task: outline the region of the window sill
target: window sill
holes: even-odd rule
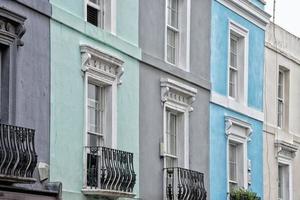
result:
[[[97,196],[110,197],[108,198],[116,199],[121,197],[128,198],[132,198],[136,196],[136,194],[132,193],[119,191],[113,190],[107,190],[96,188],[95,189],[89,188],[85,188],[81,190],[84,195]]]
[[[211,102],[215,104],[219,105],[223,107],[234,111],[252,118],[257,120],[259,121],[263,121],[264,119],[264,114],[263,112],[253,108],[247,106],[241,103],[235,101],[226,96],[221,95],[215,92],[212,92],[211,95]]]

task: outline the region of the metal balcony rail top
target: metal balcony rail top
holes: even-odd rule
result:
[[[163,170],[173,170],[177,169],[191,172],[200,174],[204,176],[204,173],[194,170],[184,168],[180,167],[165,167],[167,168],[163,168]]]
[[[11,125],[0,123],[0,181],[14,183],[31,183],[36,181],[32,176],[37,163],[37,155],[35,149],[34,140],[35,130],[33,129],[27,128]]]
[[[114,149],[109,147],[103,146],[97,145],[99,146],[84,146],[85,149],[89,149],[96,153],[98,151],[102,149],[112,150],[120,152],[120,153],[133,154],[132,152],[124,151],[125,150]]]

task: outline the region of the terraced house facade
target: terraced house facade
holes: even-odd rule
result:
[[[300,114],[296,109],[300,97],[297,88],[299,84],[299,39],[274,24],[268,26],[270,15],[264,11],[266,2],[261,0],[0,0],[0,200],[26,199],[101,200],[240,200],[233,198],[232,192],[240,188],[257,193],[260,200],[300,200],[300,194],[296,189],[300,184],[298,148],[300,144],[299,125]]]
[[[211,79],[212,89],[210,109],[210,194],[212,200],[221,200],[229,198],[232,191],[238,188],[242,188],[251,190],[257,193],[260,198],[264,199],[263,187],[263,126],[264,116],[263,112],[264,84],[264,52],[265,30],[270,16],[264,12],[264,8],[265,2],[260,0],[212,0],[211,41]]]
[[[86,199],[131,198],[139,195],[139,81],[139,61],[141,53],[138,47],[138,0],[80,0],[76,1],[70,0],[65,1],[51,0],[52,10],[52,18],[50,23],[51,51],[51,145],[50,159],[51,167],[50,180],[60,179],[63,183],[62,199],[82,200]]]
[[[299,74],[300,43],[299,38],[293,35],[275,24],[271,23],[268,27],[266,37],[266,41],[265,45],[266,51],[265,59],[266,63],[265,82],[265,110],[264,133],[264,167],[265,171],[264,175],[265,185],[264,189],[265,199],[282,199],[291,200],[300,198],[300,194],[297,189],[300,183],[300,175],[298,171],[300,162],[299,149],[300,142],[299,131],[300,126],[298,122],[300,118],[300,112],[297,108],[300,98],[298,86],[300,81]]]
[[[205,199],[210,199],[207,191],[209,187],[209,108],[210,86],[209,76],[210,70],[210,36],[211,0],[156,0],[152,1],[141,0],[139,7],[139,38],[142,55],[140,66],[140,108],[140,138],[140,161],[140,198],[145,200],[162,199]]]
[[[50,144],[49,140],[50,134],[50,26],[51,6],[47,0],[42,0],[37,2],[33,0],[18,0],[14,1],[0,0],[0,124],[0,199],[10,200],[14,199],[35,200],[52,200],[61,198],[59,192],[61,188],[61,183],[49,183]]]

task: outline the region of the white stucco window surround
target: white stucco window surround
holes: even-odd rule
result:
[[[191,111],[193,111],[192,103],[194,102],[197,93],[197,89],[180,82],[167,78],[161,78],[161,102],[163,106],[163,141],[160,147],[161,154],[164,158],[164,167],[167,167],[167,159],[172,157],[176,159],[175,163],[173,167],[180,167],[189,168],[189,115]],[[168,142],[169,139],[167,138],[170,133],[171,129],[171,134],[175,135],[175,148],[169,148],[170,146]],[[176,123],[176,128],[169,128],[171,123],[171,127]],[[169,152],[172,152],[173,155],[169,155]],[[169,149],[171,149],[177,149],[174,151]]]
[[[103,101],[105,102],[104,111],[103,133],[104,141],[104,145],[116,148],[117,144],[117,104],[117,87],[121,82],[120,78],[124,71],[123,65],[124,63],[121,59],[94,48],[87,45],[81,45],[80,47],[82,62],[82,71],[84,72],[85,90],[85,95],[86,99],[85,104],[85,108],[89,107],[88,106],[88,87],[90,83],[96,86],[101,87],[104,93],[103,95],[105,98]],[[88,132],[88,111],[86,108],[86,132]]]
[[[293,199],[293,166],[294,158],[299,148],[299,146],[294,144],[289,143],[282,140],[276,140],[275,142],[275,146],[277,149],[278,172],[278,178],[277,176],[278,184],[278,199],[282,199],[291,200]]]
[[[190,59],[190,21],[191,13],[190,15],[191,9],[191,0],[165,0],[165,25],[166,23],[165,30],[165,62],[166,62],[183,70],[188,71],[190,70],[190,65],[189,67]]]
[[[114,34],[116,33],[116,0],[84,0],[84,5],[85,21],[86,21],[100,28],[110,32]]]
[[[235,187],[248,189],[248,185],[251,185],[251,161],[247,157],[247,144],[250,140],[250,136],[252,132],[252,129],[250,124],[239,119],[233,117],[227,116],[225,118],[225,133],[227,137],[227,170],[228,190],[227,188],[228,193]]]
[[[227,91],[228,97],[233,99],[238,102],[244,105],[247,105],[248,95],[248,35],[249,31],[245,28],[238,24],[230,20],[229,19],[228,36],[228,64]]]

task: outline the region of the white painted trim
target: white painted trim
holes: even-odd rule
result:
[[[191,0],[187,0],[187,22],[186,39],[186,64],[185,68],[187,72],[190,72],[190,34],[191,18]]]
[[[211,95],[211,102],[234,111],[252,118],[262,122],[264,121],[264,113],[262,112],[239,103],[234,100],[230,99],[225,96],[219,94],[215,92],[212,92]]]
[[[225,119],[225,133],[227,137],[227,154],[226,152],[227,158],[226,157],[227,166],[227,191],[228,195],[230,193],[229,174],[229,146],[230,142],[233,142],[243,146],[243,183],[242,188],[243,186],[246,190],[248,187],[249,182],[248,175],[248,143],[250,140],[250,135],[252,132],[252,128],[250,124],[246,122],[236,118],[228,116],[226,116]],[[242,127],[245,131],[245,133],[237,133],[233,131],[230,129],[236,127],[234,126]]]
[[[116,0],[110,0],[111,2],[110,1],[111,6],[110,19],[111,21],[110,22],[111,26],[110,31],[113,35],[116,35],[117,18],[117,4]]]
[[[287,165],[289,169],[289,199],[287,200],[293,200],[293,172],[292,168],[293,170],[292,160],[287,159],[280,157],[278,157],[278,165],[283,164],[283,165]]]
[[[191,106],[196,97],[197,89],[183,83],[167,78],[161,78],[161,100],[163,107],[163,142],[165,145],[166,137],[166,109],[168,108],[179,112],[183,114],[184,145],[184,156],[183,160],[184,166],[180,166],[189,169],[189,113],[193,110]],[[175,94],[178,96],[174,97],[170,94]],[[164,151],[163,156],[166,151],[164,144]],[[164,161],[164,167],[166,167],[165,160]]]
[[[164,45],[164,61],[169,64],[173,66],[183,70],[187,72],[190,72],[190,37],[191,7],[191,0],[178,0],[178,28],[177,30],[178,38],[176,42],[176,47],[175,60],[175,64],[169,62],[167,58],[167,42],[168,18],[168,14],[167,1],[169,0],[164,0],[165,2],[165,24]],[[182,13],[186,13],[186,17],[185,15],[186,21],[183,22],[187,25],[186,26],[185,34],[183,34],[182,25],[183,24],[182,17]],[[180,63],[182,59],[180,55],[183,51],[182,44],[186,45],[185,46],[185,58],[184,63]],[[182,9],[185,8],[186,6],[186,12],[183,12]],[[186,42],[185,43],[181,42],[184,40],[182,38],[183,36]],[[187,5],[183,5],[184,2]],[[182,64],[186,66],[181,66]]]
[[[86,45],[81,45],[80,47],[82,63],[82,69],[84,81],[84,115],[85,113],[84,120],[84,129],[83,131],[85,136],[83,146],[86,146],[87,142],[88,132],[87,122],[88,108],[87,110],[88,104],[88,88],[87,90],[89,80],[91,80],[97,84],[107,86],[111,86],[111,96],[112,100],[111,105],[111,127],[111,148],[117,149],[117,87],[120,82],[120,78],[123,73],[123,61],[118,58]],[[112,72],[106,69],[97,68],[89,63],[93,57],[98,60],[107,62],[111,64],[115,67],[116,71]],[[86,173],[86,149],[84,149],[83,154],[83,168]],[[83,185],[86,186],[86,175],[87,174],[83,173],[83,181],[84,179]],[[107,129],[105,123],[104,125],[104,129]]]
[[[249,1],[247,0],[215,0],[218,2],[235,12],[239,15],[243,17],[253,23],[257,26],[264,30],[266,29],[266,26],[269,22],[270,15]]]
[[[238,35],[237,37],[243,39],[244,39],[244,46],[243,53],[244,51],[243,60],[243,70],[244,72],[243,77],[240,77],[239,72],[242,70],[238,68],[241,66],[238,66],[237,81],[237,87],[239,87],[240,83],[240,79],[242,78],[244,87],[243,90],[243,95],[241,98],[240,90],[241,89],[237,88],[237,92],[235,100],[240,102],[245,105],[247,105],[248,99],[248,62],[249,42],[249,30],[237,23],[231,20],[229,20],[228,29],[228,43],[227,50],[228,48],[227,67],[227,96],[231,98],[229,95],[230,65],[230,48],[231,32]]]

